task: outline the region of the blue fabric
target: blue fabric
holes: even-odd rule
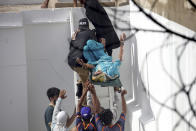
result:
[[[107,54],[104,52],[104,48],[103,44],[100,43],[93,40],[88,40],[86,46],[84,46],[83,54],[85,58],[86,59],[88,60],[88,64],[91,64],[95,66],[94,70],[93,68],[93,73],[98,71],[99,70],[100,70],[105,73],[109,76],[111,77],[115,77],[116,75],[120,76],[119,72],[119,68],[121,64],[121,61],[119,60],[114,61],[116,62],[112,62],[112,57]]]
[[[83,49],[83,54],[85,58],[86,59],[87,59],[89,64],[97,65],[96,64],[98,63],[96,63],[100,58],[101,57],[107,54],[104,52],[104,48],[103,44],[100,43],[95,41],[96,40],[88,40],[86,44]]]

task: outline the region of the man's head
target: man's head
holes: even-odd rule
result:
[[[84,30],[89,29],[89,23],[87,18],[83,18],[79,20],[79,28],[80,30]]]
[[[91,108],[89,107],[83,106],[85,107],[82,107],[80,112],[81,114],[82,119],[86,122],[89,122],[91,118],[92,114],[91,116]]]
[[[60,91],[61,90],[55,87],[52,87],[47,90],[47,95],[50,101],[53,102],[54,102],[54,105],[55,103],[58,98]]]
[[[99,38],[99,42],[103,44],[105,48],[106,44],[106,39],[104,38]]]
[[[110,109],[104,109],[100,114],[100,119],[102,123],[106,126],[108,126],[112,124],[113,115]]]

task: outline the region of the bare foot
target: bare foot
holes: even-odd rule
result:
[[[126,34],[124,33],[123,32],[120,36],[120,41],[125,41],[126,37]]]
[[[46,0],[42,3],[41,8],[48,8],[48,6],[49,0]]]
[[[73,7],[77,7],[77,0],[73,0],[74,4]]]
[[[100,71],[99,69],[98,71],[94,73],[94,75],[98,75],[102,73],[101,69]]]

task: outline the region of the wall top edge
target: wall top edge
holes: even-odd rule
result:
[[[47,24],[54,23],[62,23],[69,22],[70,14],[70,12],[71,8],[65,8],[61,9],[43,9],[37,10],[25,11],[17,13],[9,12],[11,13],[0,13],[0,28],[4,28],[11,27],[9,28],[16,27],[21,27],[26,24],[38,24],[49,23]]]

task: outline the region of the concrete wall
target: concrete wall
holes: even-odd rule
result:
[[[179,24],[184,26],[192,30],[196,31],[196,14],[195,9],[187,2],[189,1],[183,0],[161,0],[157,1],[152,11],[172,21],[179,23]],[[154,1],[150,0],[135,0],[143,7],[149,9],[151,9],[152,6]],[[196,3],[196,1],[194,0],[192,0],[192,1]],[[189,21],[190,20],[192,21]]]
[[[176,53],[180,53],[178,47],[182,46],[186,40],[183,39],[174,35],[168,37],[168,34],[147,32],[140,31],[136,34],[138,50],[138,60],[142,77],[146,86],[150,90],[151,96],[151,103],[153,111],[155,115],[156,120],[146,125],[146,131],[173,131],[174,126],[180,119],[178,115],[174,111],[170,111],[170,110],[158,104],[158,102],[163,103],[173,108],[177,104],[177,110],[182,114],[188,110],[189,110],[189,105],[187,99],[183,93],[177,95],[176,99],[171,95],[182,87],[177,86],[172,78],[174,78],[177,83],[181,83],[181,82],[177,68],[177,60]],[[182,75],[183,82],[187,84],[191,82],[194,78],[196,74],[195,65],[195,43],[190,42],[186,47],[184,54],[182,56],[180,64],[180,71]],[[141,13],[130,13],[131,24],[135,27],[149,29],[160,30],[160,27],[152,22]],[[195,32],[187,28],[153,13],[152,14],[155,18],[163,23],[168,27],[175,30],[188,36],[194,36]],[[139,112],[135,112],[137,113],[133,113],[133,129],[138,130],[142,129],[138,125],[138,120],[137,122]],[[181,131],[189,131],[189,126],[183,122],[180,122],[176,130]],[[130,7],[133,12],[137,10],[131,2]],[[182,115],[190,122],[189,120],[191,115]],[[196,100],[195,96],[191,96],[192,101]],[[194,23],[190,19],[186,19],[187,22]],[[191,94],[195,92],[195,85]],[[169,0],[165,2],[173,2],[173,0]],[[195,121],[192,121],[192,124],[195,125]]]
[[[69,19],[70,7],[65,9],[48,9],[22,12],[17,14],[13,13],[0,14],[0,62],[0,84],[1,90],[0,101],[2,106],[0,113],[0,126],[3,131],[10,131],[14,130],[23,131],[45,131],[44,116],[44,112],[49,102],[46,93],[47,89],[53,86],[55,86],[61,89],[67,89],[68,97],[63,103],[63,107],[71,116],[74,106],[74,92],[73,71],[68,67],[66,58],[68,53],[70,34],[71,36]],[[127,99],[133,99],[133,89],[132,82],[129,78],[131,74],[127,71],[131,69],[130,65],[131,62],[130,49],[131,44],[126,44],[124,62],[121,69],[121,76],[124,87],[128,89],[129,93]],[[127,121],[127,131],[131,130],[129,121]],[[118,48],[114,54],[115,60],[118,55]],[[124,16],[129,23],[129,16]],[[107,11],[112,13],[108,7]],[[122,32],[117,31],[119,35]],[[129,10],[129,6],[125,8]],[[75,14],[76,19],[78,14]],[[13,123],[11,126],[8,124]]]
[[[0,14],[0,62],[0,90],[1,88],[0,95],[0,102],[1,106],[0,113],[0,130],[5,131],[12,131],[16,130],[21,131],[27,131],[28,129],[28,110],[27,103],[28,99],[27,92],[27,68],[26,57],[25,46],[24,29],[21,25],[22,19],[21,15],[13,13],[13,14],[6,15],[4,14]]]
[[[29,127],[29,131],[41,130],[44,131],[45,129],[44,117],[43,116],[45,110],[48,105],[48,99],[46,96],[46,92],[49,87],[56,87],[60,89],[66,89],[67,91],[68,98],[63,101],[63,108],[62,109],[67,111],[70,115],[74,109],[74,97],[73,78],[73,74],[72,70],[68,66],[66,60],[69,47],[68,37],[70,38],[69,14],[69,9],[59,10],[54,11],[50,10],[46,11],[40,11],[24,12],[24,16],[26,20],[25,25],[26,50],[27,60],[28,74],[27,79],[28,77],[28,109],[29,107],[28,113],[28,117]]]

